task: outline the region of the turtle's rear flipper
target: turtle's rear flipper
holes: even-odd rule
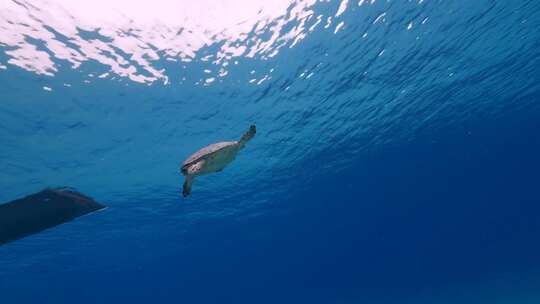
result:
[[[185,183],[184,181],[183,187],[183,191],[182,193],[184,197],[187,197],[191,192],[193,182],[194,178],[191,176],[186,176]]]

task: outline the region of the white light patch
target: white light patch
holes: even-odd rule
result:
[[[413,22],[410,22],[407,27],[407,30],[411,30],[413,26]]]
[[[375,24],[382,20],[384,23],[384,19],[383,19],[386,15],[386,13],[384,13],[380,14],[374,21],[373,24]]]
[[[336,27],[334,33],[335,34],[344,26],[344,22],[343,21],[339,23]]]
[[[342,2],[341,2],[337,12],[335,15],[337,17],[344,13],[347,8],[348,2],[348,0],[342,0]]]
[[[4,21],[0,27],[0,45],[15,47],[4,53],[10,58],[6,62],[37,74],[53,76],[58,72],[57,59],[66,61],[75,69],[87,61],[95,61],[108,67],[110,75],[128,78],[132,81],[149,84],[156,81],[169,82],[165,69],[156,68],[155,61],[163,60],[189,62],[197,60],[212,61],[216,66],[231,61],[236,63],[233,58],[242,56],[252,58],[256,56],[266,59],[275,56],[285,44],[291,47],[307,36],[307,21],[313,14],[311,7],[317,0],[279,0],[257,1],[233,0],[222,1],[208,0],[189,1],[177,0],[161,0],[157,3],[152,1],[110,0],[79,1],[67,0],[32,0],[30,5],[20,5],[27,2],[0,1],[0,18]],[[270,29],[270,39],[255,36],[248,45],[246,38],[255,27],[255,34],[266,28]],[[197,58],[199,50],[219,42],[221,47],[214,53]],[[42,42],[46,52],[29,41],[28,37]],[[292,22],[299,25],[285,34],[282,29]],[[339,11],[340,15],[346,7],[346,1],[342,1]],[[69,37],[69,43],[56,36]],[[0,65],[0,69],[5,69],[4,65]]]

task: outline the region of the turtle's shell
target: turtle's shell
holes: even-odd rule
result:
[[[199,150],[193,154],[187,159],[183,163],[182,167],[186,167],[185,166],[196,162],[208,156],[225,148],[236,145],[237,144],[236,140],[231,142],[221,142],[209,145]]]

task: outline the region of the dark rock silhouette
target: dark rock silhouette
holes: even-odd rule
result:
[[[92,199],[70,188],[61,188],[59,189],[46,189],[37,193],[4,204],[0,204],[0,245],[46,229],[74,219],[78,217],[101,209],[105,207]]]

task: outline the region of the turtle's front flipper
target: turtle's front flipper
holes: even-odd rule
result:
[[[183,191],[182,193],[184,197],[187,197],[191,192],[192,185],[194,180],[194,177],[190,175],[187,175],[185,181],[183,185]]]

